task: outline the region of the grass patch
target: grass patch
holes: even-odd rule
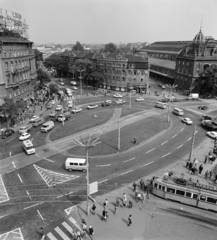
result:
[[[150,138],[163,130],[168,128],[169,127],[169,123],[164,119],[166,118],[162,116],[160,117],[150,117],[146,119],[137,122],[121,128],[121,151],[124,151],[134,146],[133,139],[135,137],[137,138],[137,142],[136,145]],[[89,149],[89,155],[93,156],[100,155],[106,155],[116,153],[118,152],[117,145],[118,147],[118,131],[116,130],[109,133],[102,135],[99,140],[101,143],[92,148]],[[80,147],[77,147],[73,148],[68,151],[70,154],[79,155],[85,155],[85,149]]]

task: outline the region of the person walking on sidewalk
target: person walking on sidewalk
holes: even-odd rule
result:
[[[103,204],[104,210],[108,207],[108,200],[106,198],[105,201]]]
[[[107,223],[107,218],[105,208],[102,212],[102,220],[105,220]]]
[[[127,205],[127,197],[125,192],[123,195],[123,206],[126,207]]]
[[[129,215],[128,220],[128,225],[129,227],[132,223],[132,215]]]
[[[95,215],[96,206],[94,202],[93,204],[92,209],[92,214]]]
[[[133,143],[136,144],[137,138],[136,140],[136,136],[135,138],[134,136]]]
[[[137,185],[135,181],[133,184],[133,190],[135,193]]]
[[[94,231],[91,225],[89,228],[89,233],[90,237],[94,235]]]
[[[205,157],[204,164],[206,164],[208,159],[208,158],[207,154]]]
[[[118,207],[119,206],[115,205],[114,210],[114,214],[115,216],[118,212]]]
[[[201,174],[203,170],[203,166],[202,163],[199,167],[199,174]]]

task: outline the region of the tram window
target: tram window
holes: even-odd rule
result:
[[[212,198],[208,197],[207,198],[207,202],[216,204],[217,203],[217,199]]]
[[[162,186],[160,185],[159,185],[159,186],[160,191]]]
[[[180,190],[176,190],[176,194],[179,195],[184,196],[185,194],[185,192]]]
[[[205,201],[206,200],[206,196],[202,195],[201,194],[200,199],[201,201]]]
[[[165,191],[165,186],[162,186],[162,190]]]
[[[198,195],[197,194],[193,194],[193,199],[197,199],[198,197]]]
[[[191,192],[186,192],[186,197],[192,198],[191,197]]]
[[[158,189],[157,188],[157,183],[155,183],[154,186],[154,188]]]
[[[167,188],[167,192],[174,193],[175,193],[175,189],[171,188]]]

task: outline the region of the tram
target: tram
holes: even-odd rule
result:
[[[153,194],[162,198],[180,202],[185,204],[190,205],[208,210],[217,211],[217,188],[215,187],[201,184],[186,180],[186,179],[174,177],[162,176],[164,177],[158,177],[154,178],[152,192]]]

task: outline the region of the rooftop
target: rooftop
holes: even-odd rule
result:
[[[173,61],[164,60],[152,58],[149,59],[150,65],[153,65],[166,68],[173,70],[175,70],[175,65],[177,64]]]

